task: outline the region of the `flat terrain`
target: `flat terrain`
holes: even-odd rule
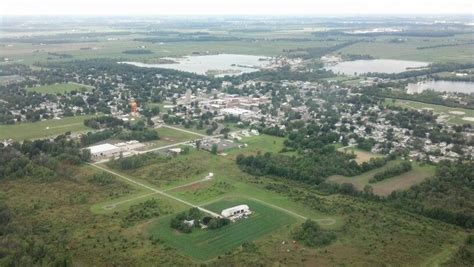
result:
[[[205,206],[205,207],[218,213],[225,208],[245,203],[249,206],[253,213],[249,218],[242,219],[216,230],[198,229],[194,230],[192,234],[182,234],[169,227],[171,216],[159,219],[155,224],[150,226],[150,233],[153,238],[158,238],[163,241],[188,255],[200,260],[206,260],[211,259],[226,252],[230,252],[237,249],[242,243],[255,240],[267,234],[273,233],[283,226],[296,222],[296,219],[282,212],[255,201],[247,199],[225,199]]]
[[[449,38],[423,37],[389,36],[377,37],[374,42],[361,42],[339,50],[343,53],[354,54],[367,54],[377,58],[406,60],[432,62],[443,63],[449,62],[468,63],[473,61],[472,44],[465,44],[473,40],[472,34],[464,34]],[[455,46],[445,46],[421,49],[416,48],[440,45],[445,45],[458,44]],[[390,42],[391,40],[399,38],[405,41],[399,43]]]
[[[61,83],[59,84],[55,84],[36,87],[33,87],[27,88],[27,91],[32,91],[41,93],[58,94],[62,94],[67,93],[73,91],[83,91],[88,90],[92,87],[89,86],[75,83]]]
[[[362,191],[366,185],[370,185],[373,189],[374,194],[381,196],[387,196],[394,191],[403,190],[407,189],[416,184],[420,183],[424,180],[434,175],[434,167],[429,165],[420,165],[413,162],[413,169],[410,171],[394,177],[375,183],[369,183],[369,180],[377,173],[391,166],[395,165],[398,161],[390,161],[385,166],[370,171],[354,177],[348,177],[337,175],[332,176],[328,178],[329,181],[341,184],[344,183],[349,183],[354,184],[355,188]]]
[[[356,155],[355,161],[359,164],[361,164],[368,161],[372,158],[382,157],[382,155],[359,149],[355,147],[343,147],[338,149],[340,151],[342,151],[350,154],[353,153]]]
[[[430,104],[419,102],[407,100],[402,100],[396,99],[394,103],[393,99],[387,98],[385,102],[387,106],[388,105],[393,105],[411,109],[421,110],[432,111],[436,114],[439,114],[439,118],[440,118],[452,124],[474,124],[474,110],[469,109],[448,107],[447,106]],[[472,120],[466,119],[468,118],[472,118]]]
[[[36,122],[26,122],[17,124],[9,125],[0,125],[0,139],[12,139],[20,141],[26,139],[35,139],[53,136],[66,133],[64,132],[79,132],[89,130],[91,130],[91,128],[85,126],[83,121],[88,118],[94,117],[94,115],[87,115],[83,116],[65,117],[59,120],[54,119]]]

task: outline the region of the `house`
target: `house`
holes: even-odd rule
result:
[[[243,204],[241,205],[240,205],[229,208],[222,210],[221,215],[224,217],[232,220],[244,217],[249,215],[252,213],[249,208],[248,205]]]

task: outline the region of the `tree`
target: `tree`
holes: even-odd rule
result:
[[[217,153],[218,148],[217,144],[213,144],[211,148],[211,154],[216,155]]]

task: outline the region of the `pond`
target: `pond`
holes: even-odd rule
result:
[[[474,93],[474,82],[449,81],[425,81],[423,82],[415,83],[411,83],[407,85],[407,93],[411,94],[416,93],[420,93],[425,90],[429,89],[440,92],[457,92],[471,94],[469,93]]]
[[[425,62],[409,61],[401,60],[379,59],[373,60],[363,60],[347,61],[338,63],[334,65],[328,66],[325,68],[333,71],[334,73],[338,73],[346,75],[357,75],[371,72],[386,73],[398,73],[406,71],[411,69],[415,69],[428,66],[431,63]]]
[[[219,54],[215,55],[203,55],[189,56],[178,58],[164,58],[171,61],[173,63],[157,64],[150,64],[138,62],[121,62],[119,63],[129,64],[140,67],[155,68],[162,68],[171,69],[205,75],[213,75],[217,77],[221,77],[227,75],[238,75],[258,71],[260,68],[268,66],[270,63],[269,58],[261,56],[233,54]]]

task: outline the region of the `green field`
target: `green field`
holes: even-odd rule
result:
[[[341,184],[344,183],[350,183],[354,185],[356,189],[362,191],[366,185],[370,185],[373,189],[374,194],[382,196],[388,196],[392,191],[404,190],[416,184],[420,183],[426,179],[433,176],[435,167],[430,165],[420,165],[416,163],[412,163],[413,167],[412,170],[397,176],[374,183],[369,183],[369,180],[377,173],[390,167],[395,165],[401,161],[398,160],[388,162],[385,166],[384,166],[353,177],[347,177],[339,175],[335,175],[328,178],[329,181]]]
[[[452,124],[474,124],[474,121],[469,121],[464,118],[474,118],[474,110],[470,109],[458,108],[449,107],[441,105],[430,104],[419,102],[407,100],[402,100],[398,99],[394,100],[390,98],[385,98],[385,105],[392,105],[401,107],[406,108],[419,110],[432,111],[437,114],[445,121]]]
[[[190,234],[183,234],[175,231],[169,225],[172,216],[159,219],[156,224],[150,226],[150,233],[154,238],[158,238],[173,247],[199,260],[209,260],[227,252],[231,252],[237,250],[242,243],[252,241],[271,233],[276,234],[279,228],[290,225],[296,222],[297,220],[286,214],[258,202],[246,199],[225,199],[205,206],[206,208],[219,213],[222,209],[245,203],[249,206],[253,213],[248,219],[242,219],[216,230],[205,230],[196,229]]]
[[[84,120],[95,116],[93,115],[88,115],[84,116],[65,117],[59,120],[54,119],[36,122],[28,122],[10,125],[0,125],[0,139],[12,139],[20,141],[27,139],[35,139],[49,137],[65,133],[66,132],[78,132],[82,131],[91,130],[91,128],[85,126],[83,122]]]
[[[472,45],[464,45],[423,49],[416,49],[419,47],[441,45],[457,43],[461,44],[473,40],[472,34],[456,35],[455,39],[451,38],[438,38],[393,36],[383,37],[377,37],[374,42],[361,42],[341,49],[340,52],[350,54],[367,54],[377,58],[406,60],[443,63],[450,62],[465,63],[469,63],[474,60],[474,56],[472,52]],[[406,40],[402,43],[392,43],[388,41],[394,38],[401,38]]]
[[[85,91],[90,89],[91,87],[90,86],[74,83],[61,83],[59,84],[55,84],[36,87],[34,87],[26,88],[27,91],[32,91],[41,93],[56,94],[62,94],[67,93],[73,91]]]

